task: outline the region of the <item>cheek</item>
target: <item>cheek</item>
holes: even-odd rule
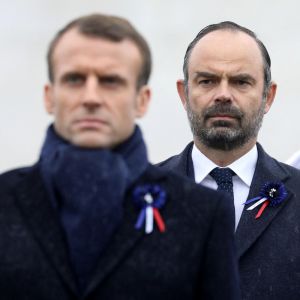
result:
[[[54,108],[54,114],[58,117],[63,116],[65,114],[66,108],[63,102],[59,101],[58,100]]]
[[[252,101],[249,101],[246,109],[253,112],[257,112],[262,108],[260,107],[265,106],[265,104],[263,104],[263,102],[262,95],[258,94],[259,95],[255,95],[251,100]]]
[[[54,113],[55,123],[60,124],[60,126],[64,126],[65,127],[73,117],[74,114],[71,112],[73,111],[72,106],[68,103],[64,101],[57,101],[57,102],[54,108]]]
[[[124,123],[130,123],[131,121],[134,122],[136,114],[136,108],[128,104],[129,105],[125,106],[120,110],[119,111],[119,118],[121,119],[120,121]]]
[[[61,94],[60,97],[58,97],[56,98],[55,109],[60,115],[67,114],[71,112],[78,107],[78,104],[75,97],[70,97],[70,95]]]
[[[241,105],[239,108],[242,113],[243,113],[244,117],[244,121],[249,122],[251,122],[260,114],[261,108],[262,103],[260,102],[259,104],[256,100],[256,102],[248,103],[245,107],[245,105],[241,107]]]
[[[189,98],[187,106],[188,105],[192,111],[200,113],[205,109],[207,105],[205,107],[205,103],[204,105],[202,97],[199,97],[195,98]]]
[[[203,107],[209,105],[210,101],[212,98],[211,93],[207,92],[200,91],[199,89],[194,89],[189,93],[188,98],[189,103],[190,101],[190,106],[193,107]]]
[[[124,101],[114,109],[114,115],[120,124],[123,124],[124,128],[132,127],[132,125],[135,121],[136,116],[137,112],[136,102],[132,101]]]

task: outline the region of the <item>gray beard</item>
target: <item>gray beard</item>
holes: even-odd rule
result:
[[[188,102],[187,104],[187,113],[192,133],[195,139],[209,148],[217,150],[228,151],[239,148],[246,144],[251,139],[257,137],[260,128],[262,124],[264,113],[265,101],[264,99],[258,111],[254,112],[250,115],[243,114],[240,110],[225,103],[219,103],[202,112],[201,116],[195,112],[190,107]],[[217,113],[225,113],[237,119],[237,125],[227,121],[220,120],[213,123],[211,127],[207,127],[206,122],[208,118]]]

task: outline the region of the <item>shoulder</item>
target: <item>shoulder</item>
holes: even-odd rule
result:
[[[181,168],[187,164],[187,162],[188,158],[191,153],[193,146],[193,142],[190,142],[184,149],[182,152],[176,155],[172,156],[165,160],[156,164],[159,167],[161,167],[167,170],[172,170],[176,169]]]
[[[281,165],[282,168],[286,170],[293,176],[299,177],[300,175],[300,170],[297,168],[288,164],[281,162],[277,161],[279,165]]]
[[[276,180],[282,181],[290,191],[300,190],[300,171],[294,167],[281,162],[270,156],[264,151],[262,147],[258,144],[257,146],[258,150],[258,160],[255,175],[265,181],[265,177],[266,178],[270,177]]]
[[[156,166],[165,168],[166,169],[171,169],[172,164],[173,165],[177,165],[182,156],[182,153],[176,155],[174,155],[156,164]]]
[[[288,176],[286,180],[286,184],[294,189],[297,188],[297,190],[300,190],[300,170],[294,167],[278,161],[276,161],[281,168],[285,171]]]
[[[36,165],[32,166],[19,168],[11,170],[5,172],[0,175],[0,193],[4,193],[14,189],[17,184],[25,177],[33,171],[36,167]]]
[[[271,169],[269,170],[275,172],[275,175],[285,175],[286,178],[295,177],[298,179],[300,175],[300,170],[288,164],[279,161],[268,154],[267,154],[259,143],[257,143],[258,155],[258,165],[259,163],[262,165],[266,168]]]

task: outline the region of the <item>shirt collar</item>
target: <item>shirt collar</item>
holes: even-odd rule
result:
[[[251,150],[228,166],[227,167],[232,169],[245,184],[250,187],[251,183],[254,173],[257,161],[258,155],[257,148],[255,144]],[[194,168],[195,180],[197,183],[201,183],[209,174],[214,168],[219,166],[207,158],[194,144],[192,151],[192,159]]]

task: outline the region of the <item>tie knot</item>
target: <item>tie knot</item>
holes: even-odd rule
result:
[[[236,175],[235,174],[230,168],[221,168],[215,167],[210,173],[210,174],[216,182],[217,182],[218,186],[226,184],[231,184],[232,186],[232,176]]]

